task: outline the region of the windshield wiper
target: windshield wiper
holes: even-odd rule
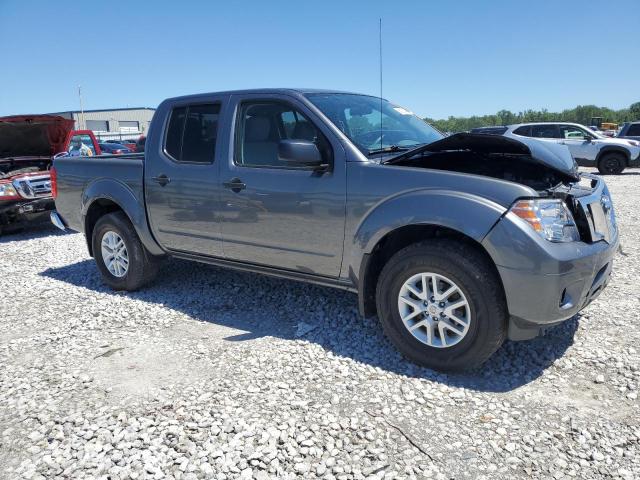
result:
[[[410,150],[410,148],[396,145],[391,145],[389,146],[376,149],[371,149],[368,151],[368,155],[391,152],[397,152]]]
[[[434,142],[427,142],[425,143],[417,144],[412,148],[404,148],[405,151],[401,154],[390,158],[381,163],[385,164],[389,164],[396,163],[397,161],[409,158],[423,151],[427,150],[427,146]]]

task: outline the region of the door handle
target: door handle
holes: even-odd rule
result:
[[[170,183],[170,179],[167,175],[163,174],[160,175],[151,178],[162,186],[164,186]]]
[[[242,182],[239,178],[233,178],[232,180],[228,182],[224,182],[223,185],[224,187],[229,189],[236,193],[237,193],[246,188],[246,184]]]

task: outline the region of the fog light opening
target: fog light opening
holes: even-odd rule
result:
[[[570,308],[574,306],[573,305],[571,297],[568,293],[566,287],[562,292],[559,304],[559,308],[565,310]]]

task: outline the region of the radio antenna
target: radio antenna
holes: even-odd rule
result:
[[[382,148],[382,134],[383,128],[382,124],[383,116],[382,112],[383,102],[383,74],[382,51],[382,19],[380,16],[379,21],[379,70],[380,102],[380,148]]]

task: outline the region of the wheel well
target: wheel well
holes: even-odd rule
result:
[[[377,314],[375,294],[379,276],[386,262],[398,251],[410,245],[432,238],[446,238],[472,247],[489,260],[501,285],[501,279],[493,261],[482,245],[475,240],[459,231],[435,225],[409,225],[390,232],[381,239],[366,258],[361,267],[359,279],[359,303],[360,313],[367,318]]]
[[[89,250],[89,254],[93,257],[92,237],[95,225],[100,218],[107,214],[123,210],[118,204],[111,200],[107,199],[96,199],[90,206],[85,216],[85,227],[84,231],[87,244]]]
[[[601,150],[598,155],[596,159],[596,167],[602,158],[608,154],[617,153],[621,154],[625,160],[625,166],[628,167],[630,159],[630,152],[624,148],[618,147],[609,147]]]

